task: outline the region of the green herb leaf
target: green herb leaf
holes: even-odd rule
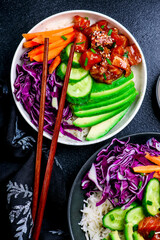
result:
[[[80,45],[85,43],[85,41],[83,42],[77,42],[76,45]]]
[[[61,37],[61,38],[66,41],[67,40],[67,36],[66,38],[63,34]]]
[[[112,65],[111,60],[107,58],[106,59],[109,65]]]
[[[89,49],[94,53],[96,53],[96,52],[93,48]]]
[[[152,232],[151,230],[148,236],[150,238],[152,238],[154,236],[155,232],[155,231],[152,230]]]
[[[152,201],[147,200],[147,205],[152,205],[153,204]]]
[[[109,216],[112,222],[113,220],[114,222],[115,218],[113,214],[112,214]]]
[[[126,51],[123,56],[127,58],[128,58],[128,51]]]
[[[102,25],[101,27],[103,30],[104,26],[104,25]]]
[[[85,17],[86,20],[88,20],[88,17]]]
[[[98,49],[102,51],[104,50],[102,46],[98,46]]]
[[[137,231],[138,229],[138,224],[135,224],[133,227],[133,231]]]
[[[116,44],[116,42],[113,42],[112,46],[110,47],[113,48],[114,48]]]
[[[80,26],[80,30],[83,30],[82,26],[81,28]]]
[[[140,189],[142,185],[142,181],[140,181],[138,187]]]
[[[113,30],[111,29],[109,29],[108,34],[108,36],[110,36]]]
[[[141,172],[141,176],[144,176],[146,174],[142,173]]]
[[[88,58],[86,57],[85,61],[84,66],[87,66],[88,62]]]
[[[103,73],[104,78],[106,81],[107,78],[105,73]]]

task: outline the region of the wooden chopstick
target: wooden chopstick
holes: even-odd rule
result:
[[[43,69],[42,76],[41,92],[40,107],[39,121],[38,134],[37,144],[36,159],[35,171],[34,186],[33,196],[32,209],[32,217],[34,223],[36,215],[37,210],[38,200],[39,190],[40,178],[41,160],[42,152],[43,134],[44,119],[45,105],[46,90],[47,74],[48,58],[48,54],[49,38],[45,38],[44,47]]]
[[[75,43],[74,43],[71,48],[69,59],[68,63],[65,77],[59,105],[58,110],[56,121],[53,134],[48,160],[44,178],[42,189],[40,197],[39,205],[33,230],[32,240],[38,240],[39,238],[43,218],[48,191],[51,177],[53,165],[54,163],[54,159],[56,151],[57,143],[60,127],[61,122],[62,118],[65,101],[68,84],[70,75],[73,58],[75,47]]]

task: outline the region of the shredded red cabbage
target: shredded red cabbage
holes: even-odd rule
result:
[[[100,201],[96,205],[98,206],[105,202],[107,198],[114,206],[123,206],[125,208],[129,207],[131,203],[137,200],[142,200],[144,190],[149,180],[153,177],[153,172],[147,175],[143,175],[138,173],[133,173],[133,167],[137,166],[148,165],[153,164],[145,158],[145,153],[147,152],[154,156],[160,155],[160,144],[157,140],[153,138],[148,140],[146,144],[135,144],[129,143],[130,139],[126,142],[114,138],[111,143],[107,148],[100,151],[97,156],[95,164],[93,163],[88,173],[84,177],[82,181],[82,189],[88,189],[87,196],[88,197],[95,191],[102,191],[102,197]]]
[[[14,93],[17,101],[20,101],[24,108],[28,113],[33,124],[38,127],[39,116],[40,102],[41,87],[42,71],[42,67],[43,69],[42,63],[36,62],[30,62],[28,56],[28,52],[25,52],[21,57],[22,62],[23,60],[23,65],[21,66],[17,64],[17,77],[14,84]],[[44,131],[52,135],[56,118],[57,112],[57,108],[52,106],[52,97],[56,98],[57,104],[59,101],[63,84],[56,77],[55,70],[52,74],[48,74],[47,78],[46,93],[45,109],[44,120]],[[72,130],[82,131],[82,129],[74,126],[68,123],[67,120],[72,117],[72,113],[70,108],[68,102],[65,102],[65,107],[63,111],[63,117],[60,129],[60,132],[64,135],[69,137],[75,140],[80,141],[79,139],[66,130],[74,129]],[[53,61],[49,61],[48,64],[49,64]]]

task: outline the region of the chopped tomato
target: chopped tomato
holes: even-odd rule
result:
[[[92,52],[91,49],[89,49],[83,53],[82,54],[79,61],[82,67],[87,70],[91,70],[90,69],[93,65],[102,61],[102,57],[99,54],[95,53]]]
[[[112,65],[120,68],[125,70],[126,71],[125,75],[126,77],[130,75],[131,71],[131,69],[128,58],[118,55],[114,55],[113,57],[112,55]]]
[[[156,237],[156,233],[153,237],[154,238],[150,238],[149,235],[151,231],[159,232],[160,230],[160,218],[158,217],[146,217],[142,220],[141,220],[138,226],[138,232],[147,240],[151,239],[154,240],[158,239],[159,235],[158,233]]]
[[[78,30],[79,31],[81,31],[90,26],[90,19],[89,21],[87,17],[85,18],[78,15],[77,15],[75,16],[74,17],[74,28]]]
[[[132,65],[136,65],[140,63],[142,61],[140,52],[139,51],[135,44],[133,44],[131,45],[127,47],[126,46],[126,51],[128,51],[128,58],[131,66]]]
[[[85,29],[84,29],[83,33],[87,36],[89,37],[96,31],[103,31],[101,30],[106,31],[108,31],[108,26],[107,28],[108,22],[106,20],[102,20],[100,21],[99,21],[89,27]]]
[[[75,50],[77,52],[81,52],[81,53],[85,51],[86,49],[87,51],[88,45],[88,40],[86,36],[82,33],[80,32],[76,32],[75,35],[76,40],[75,41],[76,45]]]
[[[111,56],[117,54],[123,56],[125,52],[123,47],[121,46],[116,46],[115,48],[111,49],[111,53],[112,51]]]

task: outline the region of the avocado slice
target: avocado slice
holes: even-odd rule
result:
[[[96,125],[92,126],[86,138],[86,140],[90,141],[93,140],[100,138],[106,134],[121,120],[128,110],[128,108],[118,114],[107,120],[100,123]]]
[[[126,223],[128,224],[125,224],[124,232],[125,240],[133,240],[133,235],[132,237],[133,233],[133,225],[130,223]]]
[[[122,94],[116,97],[113,96],[112,98],[105,100],[107,99],[97,102],[96,102],[92,100],[90,100],[86,103],[82,105],[73,105],[73,107],[72,107],[75,112],[84,110],[91,109],[96,107],[100,107],[109,105],[120,101],[126,98],[136,92],[136,91],[135,87],[131,87],[133,88],[128,89],[128,91],[126,91]],[[84,81],[83,79],[82,81]]]
[[[111,239],[112,240],[120,240],[120,238],[118,234],[118,231],[112,231],[109,235]]]
[[[133,234],[133,240],[144,240],[144,239],[139,233],[135,231]]]
[[[85,110],[74,112],[74,115],[78,117],[86,117],[93,116],[109,112],[113,111],[124,106],[125,105],[127,107],[134,101],[136,96],[138,93],[136,90],[135,92],[126,98],[120,101],[106,106],[98,107],[92,108],[94,109]]]

